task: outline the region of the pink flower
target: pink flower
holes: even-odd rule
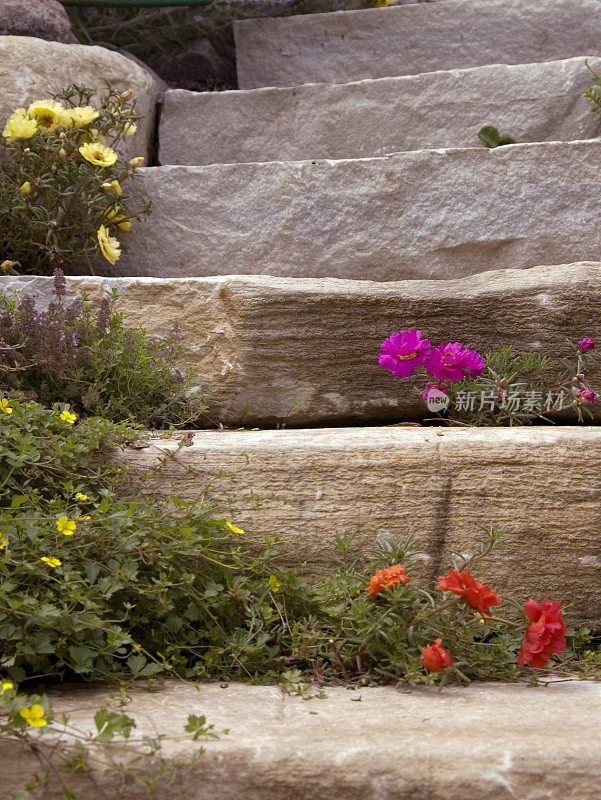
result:
[[[448,380],[456,382],[460,381],[467,375],[474,378],[479,377],[486,365],[484,359],[475,351],[464,348],[458,343],[450,343],[446,345],[442,341],[439,346],[430,350],[426,366],[427,371],[438,380]]]
[[[578,346],[581,352],[586,352],[595,349],[596,345],[594,341],[590,337],[585,337],[584,339],[578,342]]]
[[[422,394],[423,399],[427,401],[429,398],[431,392],[441,392],[447,394],[448,392],[446,387],[443,384],[429,383],[426,386],[425,390]]]
[[[523,666],[526,661],[532,667],[545,667],[552,653],[561,654],[567,645],[565,636],[567,629],[563,620],[561,603],[544,599],[542,605],[537,604],[532,598],[524,604],[524,611],[531,623],[525,632],[525,636],[517,662],[519,666]]]
[[[577,391],[575,398],[576,401],[582,403],[593,403],[597,394],[592,390],[582,389]]]
[[[425,364],[430,346],[429,339],[421,339],[421,331],[411,329],[407,331],[396,332],[382,342],[381,349],[378,359],[380,366],[390,371],[397,377],[407,377],[412,375],[417,367]]]

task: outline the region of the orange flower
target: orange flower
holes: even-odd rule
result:
[[[410,579],[405,573],[403,564],[397,564],[378,571],[374,574],[366,588],[366,590],[372,599],[386,588],[392,587],[399,583],[405,584],[409,583]]]
[[[426,646],[422,650],[422,657],[419,661],[424,664],[427,669],[431,671],[438,671],[453,666],[453,661],[452,657],[442,646],[442,638],[437,638],[434,644]]]
[[[480,612],[484,616],[489,616],[490,606],[496,606],[501,605],[502,601],[495,591],[486,585],[473,578],[469,570],[465,570],[462,572],[450,569],[448,575],[439,577],[438,589],[450,591],[458,595],[463,596],[466,601]]]

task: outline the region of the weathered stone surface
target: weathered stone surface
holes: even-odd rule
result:
[[[70,292],[86,291],[92,299],[99,300],[104,289],[116,288],[120,296],[118,308],[126,313],[129,324],[144,326],[159,336],[169,337],[172,324],[180,324],[183,365],[192,367],[203,382],[216,388],[211,417],[231,425],[285,423],[295,425],[321,421],[334,422],[415,419],[431,416],[416,390],[424,381],[398,380],[377,365],[381,341],[393,331],[416,327],[434,342],[459,341],[482,352],[502,344],[511,344],[519,351],[535,349],[549,355],[557,366],[568,353],[565,337],[601,339],[601,264],[585,264],[492,272],[457,281],[412,281],[382,284],[361,281],[280,279],[265,277],[236,277],[196,279],[136,279],[68,278]],[[43,299],[51,294],[52,278],[0,278],[0,289],[27,289]]]
[[[598,221],[598,165],[601,161],[601,140],[582,142],[529,144],[504,147],[422,151],[372,159],[255,163],[192,167],[172,166],[141,169],[141,186],[153,203],[153,212],[122,237],[125,252],[113,269],[105,261],[97,266],[108,275],[174,277],[232,274],[264,274],[291,277],[331,277],[384,281],[418,278],[456,278],[493,269],[600,259],[601,237]]]
[[[391,688],[371,688],[349,691],[344,687],[328,687],[325,699],[309,701],[283,695],[279,687],[202,684],[197,686],[169,683],[162,691],[150,693],[128,688],[131,701],[125,712],[136,720],[134,735],[180,735],[189,714],[203,715],[219,730],[230,729],[216,741],[203,742],[207,752],[196,765],[184,765],[163,796],[187,800],[277,800],[339,798],[343,800],[470,800],[519,798],[523,800],[597,800],[601,778],[601,748],[595,722],[601,710],[601,689],[598,683],[573,681],[566,683],[556,682],[537,688],[521,684],[474,684],[467,687],[424,687],[401,693]],[[110,699],[107,689],[68,691],[55,695],[58,713],[68,713],[72,722],[85,730],[94,730],[93,713]],[[25,748],[3,745],[0,772],[2,784],[10,796],[39,765]],[[110,794],[98,768],[92,779],[83,771],[68,779],[89,800],[100,800]],[[199,742],[165,741],[164,748],[168,764],[175,760],[188,761]],[[44,799],[53,800],[62,797],[60,783],[53,777],[44,788]],[[126,790],[132,800],[147,800],[149,791],[133,785]]]
[[[381,156],[393,152],[431,148],[479,146],[478,131],[484,124],[493,124],[519,142],[588,139],[601,134],[601,123],[582,92],[592,84],[585,57],[565,60],[513,66],[496,65],[342,84],[310,84],[289,88],[267,88],[244,91],[194,93],[180,90],[166,92],[160,126],[160,163],[176,165],[278,161],[325,158],[355,158]],[[589,65],[601,72],[601,59],[590,58]]]
[[[136,100],[136,109],[145,118],[139,123],[137,135],[125,138],[123,150],[128,156],[148,154],[154,137],[156,86],[148,72],[127,58],[104,48],[95,46],[69,45],[23,36],[2,36],[0,40],[0,120],[4,120],[17,107],[26,106],[36,100],[44,99],[74,83],[95,88],[100,96],[108,79],[117,89],[131,88]]]
[[[72,33],[69,19],[64,7],[56,0],[0,0],[0,35],[14,35],[35,37],[47,40],[69,43],[76,43],[76,38]],[[22,65],[12,65],[18,69]]]
[[[143,450],[127,449],[123,459],[141,472],[151,471],[146,485],[150,492],[175,494],[190,500],[198,499],[199,487],[212,486],[218,509],[228,511],[253,541],[277,533],[286,543],[286,561],[313,574],[332,570],[335,535],[357,534],[354,551],[369,553],[379,535],[415,535],[417,546],[425,555],[419,567],[411,571],[417,581],[433,581],[451,566],[452,552],[475,553],[480,523],[514,531],[492,562],[477,568],[478,575],[501,592],[522,599],[552,597],[570,605],[571,618],[601,629],[601,541],[595,521],[601,497],[601,429],[590,427],[481,428],[453,429],[386,427],[261,431],[197,432],[192,446],[181,449],[172,459],[159,459],[163,451],[176,451],[176,441],[150,436],[151,447]]]
[[[255,88],[261,86],[291,86],[312,82],[336,83],[498,63],[515,64],[580,56],[584,53],[601,54],[601,7],[596,0],[538,0],[528,3],[518,0],[447,0],[443,2],[411,4],[407,6],[271,19],[251,19],[234,22],[239,88]]]

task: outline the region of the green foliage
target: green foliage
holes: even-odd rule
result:
[[[483,126],[478,133],[479,138],[484,145],[490,149],[516,143],[514,139],[506,135],[501,135],[496,127],[492,126]]]
[[[132,176],[136,167],[119,156],[113,164],[111,155],[106,155],[107,165],[92,163],[79,152],[82,146],[98,143],[108,146],[111,153],[115,152],[123,138],[134,130],[139,118],[129,100],[131,93],[118,93],[109,85],[95,112],[89,105],[94,91],[74,84],[46,103],[46,116],[33,104],[21,115],[17,110],[8,121],[0,145],[4,150],[0,164],[0,260],[5,271],[11,268],[30,274],[51,274],[55,268],[66,268],[76,262],[90,266],[100,253],[112,263],[120,256],[119,243],[113,235],[108,245],[102,246],[98,234],[101,227],[107,234],[129,229],[132,221],[149,210],[149,206],[138,200],[135,210],[120,188]],[[35,129],[22,126],[23,121],[38,120]],[[73,109],[80,109],[80,118],[73,117]]]
[[[64,282],[63,274],[56,274],[54,299],[46,310],[37,309],[33,297],[25,293],[14,297],[0,295],[0,390],[36,400],[47,406],[60,402],[69,403],[78,414],[100,416],[113,421],[132,420],[148,427],[181,426],[199,421],[208,408],[199,392],[191,392],[193,373],[182,374],[174,365],[180,353],[176,328],[170,340],[161,341],[153,338],[142,328],[125,328],[123,314],[115,311],[116,294],[112,293],[103,298],[97,313],[85,295],[71,303],[63,302]]]
[[[159,674],[174,673],[189,677],[205,677],[215,672],[209,654],[218,652],[219,671],[249,676],[266,664],[277,647],[263,627],[261,609],[269,605],[272,547],[252,559],[223,520],[212,519],[207,503],[191,504],[176,499],[160,500],[145,498],[127,473],[106,458],[107,448],[118,446],[133,435],[132,429],[93,417],[74,425],[62,418],[64,407],[45,409],[37,404],[12,401],[0,409],[2,432],[0,459],[0,670],[16,681],[40,674],[96,680],[120,677],[151,678]],[[290,579],[291,611],[302,616],[306,600],[300,580]]]

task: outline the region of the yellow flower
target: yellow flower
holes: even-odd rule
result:
[[[62,562],[57,558],[41,557],[40,561],[41,560],[49,566],[55,568],[61,565]]]
[[[106,182],[102,184],[102,188],[113,193],[118,196],[122,195],[122,190],[120,184],[116,179],[110,182]]]
[[[74,424],[77,418],[76,415],[66,410],[63,410],[60,415],[60,419],[70,424]]]
[[[128,89],[121,93],[119,97],[123,102],[127,102],[132,96],[132,89]]]
[[[144,158],[142,157],[137,157],[130,160],[130,162],[131,166],[135,168],[137,167],[141,167],[142,166],[144,162]]]
[[[14,684],[10,681],[4,681],[0,683],[0,696],[2,695],[7,691],[14,689]]]
[[[75,499],[80,501],[83,502],[87,501],[89,499],[88,496],[80,492],[76,492]]]
[[[79,149],[80,154],[90,163],[99,166],[109,167],[115,164],[117,160],[117,153],[109,147],[107,147],[98,142],[91,142],[81,146]]]
[[[133,123],[129,123],[125,126],[124,131],[124,135],[129,136],[134,135],[137,131],[137,125]]]
[[[29,181],[27,181],[22,184],[20,190],[23,195],[29,195],[31,192],[31,185]]]
[[[99,112],[91,106],[86,106],[84,107],[78,107],[70,109],[68,113],[71,118],[75,128],[80,128],[91,123],[99,117]]]
[[[0,264],[0,268],[3,272],[7,273],[11,271],[15,265],[15,262],[9,260],[5,260]]]
[[[31,138],[35,133],[37,129],[37,123],[35,119],[30,118],[24,108],[19,108],[14,111],[7,121],[3,133],[4,138],[8,141],[27,139]]]
[[[118,226],[121,230],[126,231],[130,231],[132,226],[131,221],[125,221],[118,223]]]
[[[282,585],[275,575],[271,575],[269,579],[269,585],[271,589],[274,593],[279,591]]]
[[[242,529],[235,526],[229,522],[226,522],[226,527],[232,532],[236,534],[243,535],[246,533]]]
[[[83,521],[87,521],[91,520],[91,516],[85,515],[87,516],[81,516],[80,515],[79,520]]]
[[[4,536],[0,536],[0,550],[5,549],[8,545],[8,539]]]
[[[0,410],[9,415],[13,413],[13,408],[9,405],[9,401],[5,398],[0,399]]]
[[[66,109],[59,103],[53,100],[49,99],[48,100],[38,101],[31,104],[28,109],[28,115],[36,121],[40,131],[47,134],[52,133],[58,126],[67,127],[71,127],[72,121]]]
[[[40,727],[45,726],[47,723],[44,710],[39,704],[35,704],[30,707],[24,707],[19,712],[20,716],[32,727]]]
[[[110,236],[107,228],[103,225],[101,225],[97,233],[97,237],[102,255],[112,264],[114,265],[121,255],[120,242],[115,238]]]
[[[128,231],[131,229],[131,222],[124,215],[120,213],[120,206],[116,206],[115,208],[108,211],[106,213],[107,218],[117,225],[121,230]]]
[[[62,516],[57,519],[56,523],[58,531],[63,534],[67,536],[72,536],[77,526],[75,521],[69,520],[67,516]]]

